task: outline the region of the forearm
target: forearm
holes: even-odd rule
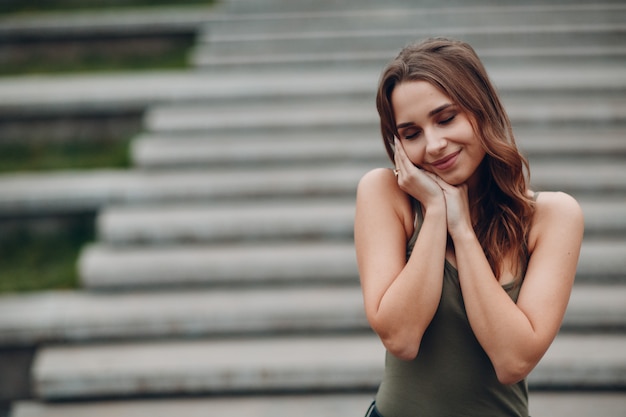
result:
[[[457,267],[462,292],[468,318],[473,331],[479,342],[490,358],[500,380],[509,383],[524,378],[540,358],[544,351],[530,320],[504,290],[494,274],[475,235],[470,232],[454,238]]]
[[[371,321],[375,330],[389,351],[396,356],[406,359],[413,359],[416,355],[424,332],[430,323],[437,309],[441,295],[447,231],[446,227],[445,208],[433,208],[426,211],[419,235],[412,252],[406,264],[384,293],[378,306],[375,317]]]

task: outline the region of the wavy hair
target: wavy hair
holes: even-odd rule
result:
[[[517,148],[509,118],[483,65],[472,47],[465,42],[443,38],[432,38],[406,47],[388,65],[383,72],[379,84],[376,100],[376,104],[380,119],[380,126],[385,148],[390,159],[394,160],[394,137],[398,136],[391,99],[391,94],[396,86],[405,81],[425,81],[437,88],[459,106],[468,114],[475,133],[486,153],[485,157],[479,167],[480,179],[471,213],[475,231],[492,270],[497,277],[502,271],[504,258],[512,254],[518,261],[515,266],[516,276],[524,272],[528,257],[527,239],[535,201],[527,196],[529,169],[527,161]]]

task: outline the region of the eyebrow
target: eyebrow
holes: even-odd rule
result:
[[[428,117],[432,117],[440,113],[450,107],[454,106],[454,104],[452,103],[446,103],[432,110],[428,113]],[[407,122],[397,125],[396,128],[397,130],[415,125],[415,123],[413,122]]]

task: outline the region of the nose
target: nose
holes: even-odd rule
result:
[[[435,131],[431,131],[427,132],[424,132],[426,139],[426,152],[431,155],[437,155],[441,154],[442,150],[447,146],[447,141],[444,136]]]

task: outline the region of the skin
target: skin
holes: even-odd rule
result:
[[[418,353],[422,337],[437,309],[442,289],[444,258],[457,268],[468,319],[479,342],[491,360],[500,382],[510,384],[524,379],[541,359],[559,330],[573,285],[584,229],[582,211],[574,198],[559,192],[542,192],[538,197],[529,235],[530,261],[516,304],[501,287],[515,278],[511,259],[504,259],[504,270],[496,277],[492,271],[472,227],[470,210],[473,191],[478,180],[477,167],[486,155],[473,131],[470,116],[432,85],[423,81],[411,81],[396,85],[391,97],[400,138],[395,141],[397,178],[390,169],[375,169],[364,176],[358,185],[355,221],[355,244],[367,319],[389,352],[403,360],[412,360]],[[424,221],[410,259],[405,259],[406,243],[414,231],[414,220],[409,195],[420,201],[424,212]]]

